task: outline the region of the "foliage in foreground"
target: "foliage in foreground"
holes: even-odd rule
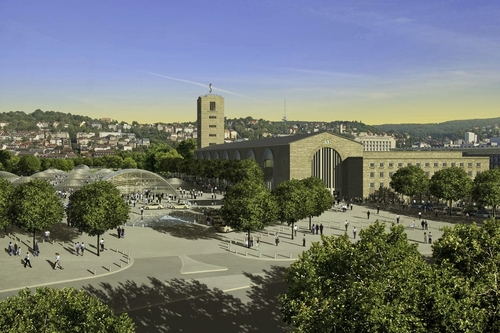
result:
[[[78,332],[101,333],[135,333],[134,325],[130,317],[126,313],[116,317],[111,308],[96,298],[89,296],[83,291],[77,291],[72,288],[57,289],[49,288],[39,288],[32,294],[29,289],[22,290],[16,295],[0,302],[0,331],[6,333],[69,333]]]
[[[316,243],[288,268],[285,280],[288,286],[287,293],[281,296],[283,318],[286,323],[295,326],[299,332],[466,332],[498,332],[500,321],[498,317],[499,291],[497,284],[500,259],[500,223],[490,220],[482,229],[475,226],[461,226],[445,231],[445,236],[433,246],[438,263],[430,265],[425,262],[415,244],[410,244],[402,226],[392,226],[389,232],[385,232],[385,226],[378,222],[361,232],[360,241],[352,243],[346,235],[339,237],[322,237],[321,243]]]

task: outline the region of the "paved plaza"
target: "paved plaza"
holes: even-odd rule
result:
[[[4,298],[17,293],[20,288],[43,286],[63,287],[67,286],[83,289],[107,303],[117,312],[128,312],[137,325],[137,332],[177,332],[181,331],[218,332],[288,332],[287,328],[281,323],[277,295],[285,291],[283,280],[285,268],[315,241],[319,241],[321,236],[310,234],[308,220],[299,221],[297,238],[292,239],[290,227],[280,225],[272,226],[260,232],[253,233],[254,242],[258,236],[260,240],[259,249],[244,247],[245,234],[238,232],[223,234],[217,233],[213,227],[195,223],[170,225],[161,222],[152,227],[146,222],[156,215],[160,217],[166,214],[167,210],[147,211],[141,220],[138,208],[134,208],[131,213],[131,221],[125,229],[125,237],[119,239],[114,229],[102,236],[105,240],[105,251],[97,256],[97,238],[76,232],[63,223],[52,230],[50,243],[41,243],[43,236],[37,237],[41,253],[39,257],[31,257],[32,268],[22,266],[23,256],[9,256],[7,250],[0,258],[0,298]],[[342,235],[345,231],[345,220],[349,221],[348,235],[354,242],[352,230],[356,227],[358,232],[378,220],[386,222],[387,228],[396,220],[396,214],[381,210],[378,215],[374,209],[355,205],[353,209],[342,212],[329,211],[312,219],[312,223],[324,225],[324,235]],[[415,211],[410,211],[411,215],[401,215],[400,222],[405,227],[409,240],[417,243],[423,255],[431,255],[431,245],[423,243],[423,231]],[[2,239],[5,249],[10,241],[20,243],[24,255],[33,238],[23,233],[15,233]],[[442,235],[441,227],[452,224],[433,220],[424,215],[430,228],[426,232],[432,232],[435,241]],[[84,256],[75,256],[74,242],[86,242],[87,248]],[[52,270],[56,251],[60,254],[63,269]],[[276,232],[281,239],[277,247],[274,240]],[[302,247],[302,237],[306,234],[306,247]],[[369,220],[366,213],[368,209],[371,213]],[[413,219],[416,225],[412,228]]]

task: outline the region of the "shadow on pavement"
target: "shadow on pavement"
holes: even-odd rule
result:
[[[288,332],[292,330],[281,321],[280,306],[278,295],[285,292],[286,288],[283,281],[286,268],[278,266],[272,266],[270,271],[264,271],[264,276],[245,273],[252,283],[252,287],[246,290],[247,302],[216,288],[212,289],[196,280],[187,280],[175,278],[164,282],[150,276],[149,284],[138,285],[133,281],[128,280],[115,288],[107,283],[101,283],[99,287],[88,286],[83,288],[87,293],[100,299],[114,309],[118,313],[127,312],[136,324],[136,332],[140,333],[145,332],[151,333],[158,332]]]
[[[214,227],[207,227],[198,225],[194,223],[183,223],[182,225],[178,224],[167,225],[163,226],[158,225],[156,226],[152,226],[152,229],[159,232],[168,234],[174,237],[182,238],[190,240],[207,239],[214,239],[223,240],[224,238],[220,235],[217,232]]]

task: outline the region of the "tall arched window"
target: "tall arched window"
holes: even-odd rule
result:
[[[234,153],[234,160],[240,160],[241,158],[241,156],[239,150],[236,150]]]
[[[223,155],[223,159],[226,160],[230,159],[229,158],[228,152],[226,151],[224,151]]]
[[[213,159],[216,160],[220,159],[219,158],[219,155],[217,151],[215,151],[213,155]]]
[[[251,148],[247,153],[247,154],[246,158],[249,159],[251,159],[256,160],[254,151]]]
[[[264,176],[264,180],[266,184],[266,186],[270,189],[272,189],[274,185],[274,159],[272,151],[270,149],[266,149],[263,156]]]

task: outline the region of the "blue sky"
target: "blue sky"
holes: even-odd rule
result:
[[[227,117],[248,117],[280,120],[283,116],[285,98],[288,120],[356,120],[371,124],[411,122],[438,122],[455,119],[496,117],[500,115],[500,1],[284,1],[280,0],[258,1],[17,1],[3,0],[0,9],[0,112],[20,110],[30,113],[37,108],[127,121],[154,122],[195,121],[197,97],[208,93],[208,84],[213,83],[214,93],[224,96]]]

